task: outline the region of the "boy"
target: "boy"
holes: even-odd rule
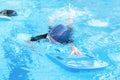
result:
[[[43,39],[47,39],[51,42],[59,44],[68,44],[73,42],[73,41],[71,38],[72,33],[71,35],[72,30],[71,25],[73,21],[71,20],[73,19],[69,19],[67,25],[66,26],[62,24],[60,24],[56,26],[53,28],[52,29],[50,25],[49,27],[50,31],[48,33],[40,35],[34,37],[30,37],[32,38],[26,42],[30,42],[37,41]],[[71,54],[70,52],[71,56],[73,54],[78,54],[76,55],[81,54],[83,54],[76,48],[78,47],[75,47],[72,43],[71,50]]]

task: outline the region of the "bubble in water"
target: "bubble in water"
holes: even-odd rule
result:
[[[114,53],[116,54],[111,54],[109,55],[110,59],[111,59],[116,62],[120,62],[120,53]]]
[[[93,19],[89,21],[88,22],[89,27],[90,26],[103,27],[107,27],[109,25],[108,22],[101,21],[99,20]]]

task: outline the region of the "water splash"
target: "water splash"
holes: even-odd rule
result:
[[[52,15],[48,17],[50,18],[49,19],[53,20],[66,19],[70,19],[68,18],[74,19],[79,17],[84,16],[86,15],[91,16],[91,15],[90,11],[86,9],[82,10],[78,9],[79,8],[73,7],[70,3],[69,5],[58,9],[59,8],[55,9],[54,10],[54,11]],[[53,11],[52,9],[51,11]]]

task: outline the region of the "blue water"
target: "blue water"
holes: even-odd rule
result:
[[[0,21],[0,76],[0,80],[120,80],[120,16],[120,1],[118,0],[50,0],[0,0],[0,10],[7,9],[13,9],[17,11],[18,12],[18,16],[14,17],[13,16],[11,21]],[[51,52],[55,52],[59,49],[61,52],[65,52],[69,53],[70,51],[70,46],[68,45],[58,45],[49,43],[42,40],[39,42],[33,42],[34,48],[30,47],[30,45],[23,40],[28,39],[32,36],[37,36],[35,35],[46,33],[48,30],[48,18],[55,19],[53,26],[54,25],[61,23],[65,24],[69,16],[71,16],[72,17],[74,21],[73,25],[74,29],[73,36],[74,40],[74,44],[79,48],[79,50],[90,55],[94,56],[99,59],[103,60],[109,63],[109,66],[105,69],[101,70],[87,71],[81,71],[77,73],[74,73],[66,70],[60,67],[52,62],[47,58],[45,54]]]

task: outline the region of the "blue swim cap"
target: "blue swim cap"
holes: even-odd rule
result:
[[[70,35],[71,30],[69,29],[70,28],[61,24],[60,24],[58,25],[54,28],[53,28],[49,34],[52,38],[58,42],[63,43],[67,43],[69,41],[71,34]]]

